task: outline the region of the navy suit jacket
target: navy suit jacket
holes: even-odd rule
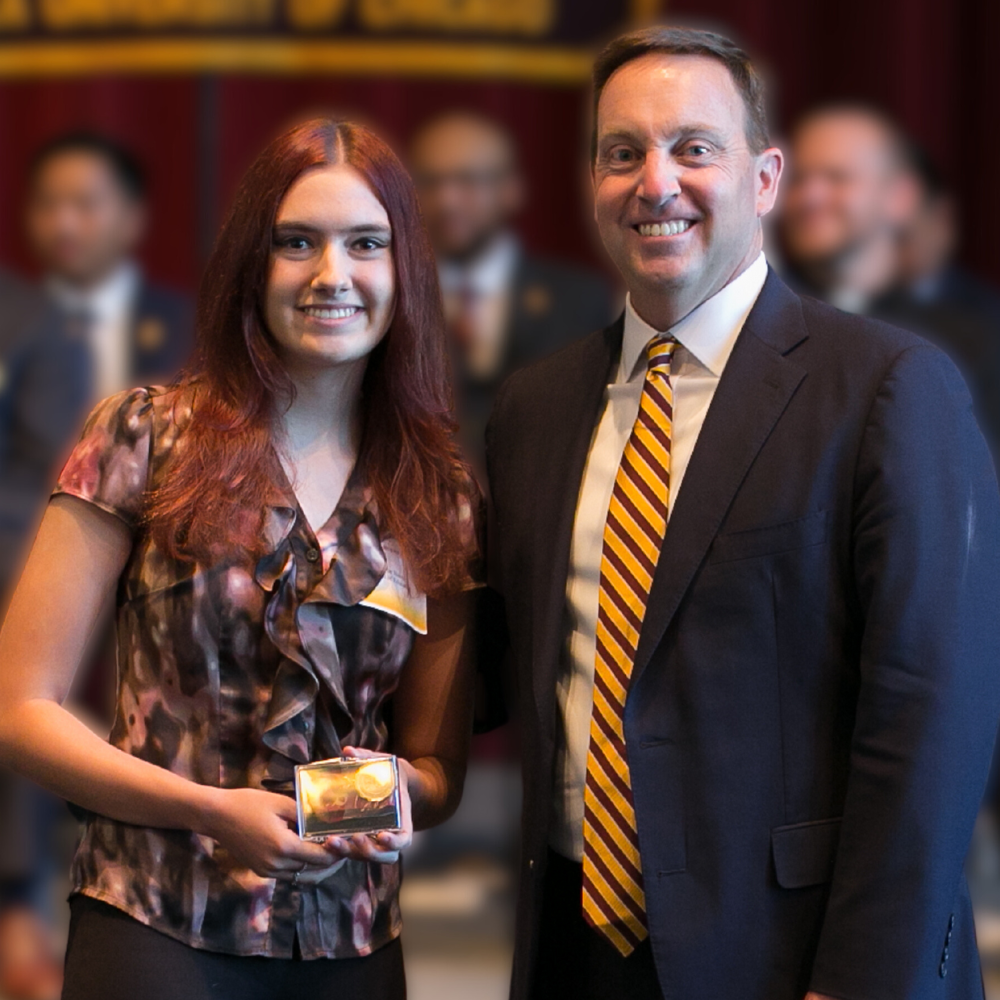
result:
[[[69,336],[61,317],[41,293],[5,273],[0,273],[0,604],[42,508],[61,461],[65,458],[82,421],[89,399],[90,372],[89,355],[84,346]]]
[[[681,1000],[800,1000],[809,989],[850,1000],[935,1000],[983,996],[971,910],[962,870],[1000,713],[1000,497],[990,457],[972,415],[967,389],[945,354],[911,334],[798,297],[771,272],[735,346],[704,424],[667,530],[641,634],[624,720],[636,809],[652,949],[665,998]],[[530,996],[546,860],[557,736],[556,680],[564,643],[565,590],[572,525],[585,458],[622,342],[622,320],[511,378],[499,396],[486,438],[493,512],[491,575],[503,596],[518,681],[524,766],[523,850],[513,997]]]
[[[179,293],[142,281],[136,302],[131,341],[131,369],[136,385],[146,385],[155,380],[168,381],[188,362],[194,346],[194,307],[190,298]]]

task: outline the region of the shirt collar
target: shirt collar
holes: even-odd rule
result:
[[[767,263],[763,251],[746,269],[714,295],[702,303],[665,333],[675,338],[684,349],[715,376],[720,377],[746,320],[767,278]],[[644,371],[644,355],[647,344],[661,334],[642,319],[636,312],[628,295],[626,302],[623,343],[619,375],[619,382],[629,381],[641,365]]]
[[[52,277],[47,281],[48,288],[58,303],[68,312],[86,312],[98,319],[105,320],[128,309],[138,289],[140,278],[138,267],[133,262],[125,262],[117,268],[99,285],[82,292],[57,277]]]
[[[439,265],[439,275],[442,287],[447,292],[469,289],[480,295],[491,295],[503,293],[509,285],[518,258],[518,244],[516,238],[508,233],[502,233],[489,243],[486,248],[471,261],[461,264],[443,260]]]

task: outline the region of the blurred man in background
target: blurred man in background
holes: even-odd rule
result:
[[[899,271],[899,241],[902,230],[915,211],[918,190],[908,166],[907,139],[890,120],[873,109],[858,105],[829,105],[813,111],[800,121],[791,136],[790,173],[782,202],[781,233],[792,285],[849,312],[864,313],[897,282]]]
[[[17,574],[17,570],[58,467],[78,429],[90,395],[89,356],[82,342],[70,338],[61,317],[42,295],[8,275],[0,273],[0,618]],[[48,895],[54,850],[50,835],[65,811],[60,802],[26,780],[0,769],[0,995],[6,1000],[45,1000],[59,996],[62,975],[50,932],[52,902]]]
[[[900,232],[898,277],[894,287],[873,304],[872,311],[881,318],[914,329],[947,351],[962,371],[974,395],[981,426],[992,447],[995,458],[1000,457],[1000,293],[955,262],[960,237],[955,198],[926,152],[913,144],[907,167],[919,192],[913,210]]]
[[[36,152],[30,174],[26,222],[29,242],[44,273],[44,286],[65,317],[71,336],[86,346],[90,378],[88,393],[90,403],[128,388],[170,382],[192,352],[194,336],[194,313],[191,299],[147,281],[134,256],[147,231],[146,183],[142,168],[130,151],[105,136],[90,132],[74,132],[54,137]],[[110,626],[103,645],[95,646],[95,661],[81,674],[75,696],[97,726],[110,723],[115,655],[112,630]]]
[[[850,312],[864,313],[921,334],[947,352],[965,376],[974,397],[980,424],[996,456],[1000,453],[1000,299],[991,288],[959,268],[953,259],[958,240],[954,200],[930,160],[891,119],[874,109],[857,105],[828,105],[807,115],[792,132],[790,178],[783,204],[781,231],[791,282],[800,289]]]
[[[485,488],[484,433],[497,389],[511,373],[604,325],[611,317],[612,297],[606,282],[598,275],[577,266],[532,254],[513,233],[513,223],[527,201],[525,181],[512,137],[502,125],[479,114],[457,110],[427,121],[413,138],[409,158],[424,218],[438,262],[451,354],[460,445]],[[493,730],[475,741],[462,807],[449,823],[425,835],[408,858],[408,887],[401,898],[413,933],[407,962],[417,969],[422,957],[414,947],[425,925],[446,928],[441,937],[454,943],[448,961],[461,964],[470,953],[502,982],[508,975],[512,945],[512,869],[517,850],[519,795],[515,723]],[[487,731],[503,720],[497,709],[507,701],[501,692],[507,668],[496,659],[507,647],[501,614],[490,612],[495,595],[485,592],[477,634],[477,661],[481,676],[477,725]],[[437,913],[424,915],[415,903],[422,897],[443,899]]]
[[[128,151],[101,135],[80,132],[54,138],[36,154],[32,171],[27,219],[29,241],[46,275],[46,286],[90,349],[93,375],[92,397],[96,399],[135,385],[170,380],[187,359],[193,344],[193,310],[189,299],[147,282],[133,257],[146,231],[145,181],[140,166]]]
[[[611,318],[612,300],[606,283],[597,275],[572,265],[527,253],[511,230],[512,222],[525,203],[525,187],[512,137],[496,122],[477,114],[455,111],[429,121],[417,134],[411,146],[411,165],[427,227],[436,253],[452,348],[459,424],[466,453],[483,482],[483,434],[496,389],[511,373],[603,325]]]

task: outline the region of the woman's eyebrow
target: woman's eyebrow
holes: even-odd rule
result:
[[[274,231],[278,233],[292,231],[313,234],[320,234],[331,231],[311,223],[299,222],[292,220],[285,220],[274,224]],[[340,229],[335,231],[349,234],[372,233],[389,235],[392,229],[387,225],[379,223],[364,223]]]

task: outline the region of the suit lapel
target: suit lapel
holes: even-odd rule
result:
[[[552,387],[554,398],[547,407],[558,416],[545,428],[545,445],[538,450],[538,481],[535,526],[535,554],[531,604],[536,623],[533,633],[533,680],[536,704],[545,733],[551,732],[558,665],[564,638],[565,598],[573,524],[585,463],[612,371],[620,353],[624,319],[619,319],[615,324],[581,342],[571,364],[560,373],[559,384]]]
[[[786,355],[807,336],[799,299],[771,272],[734,348],[715,393],[673,509],[656,570],[633,667],[632,682],[634,686],[664,634],[752,464],[807,372]]]
[[[171,329],[144,280],[140,286],[134,309],[130,345],[132,368],[134,375],[141,379],[167,376],[171,367],[169,359]]]

